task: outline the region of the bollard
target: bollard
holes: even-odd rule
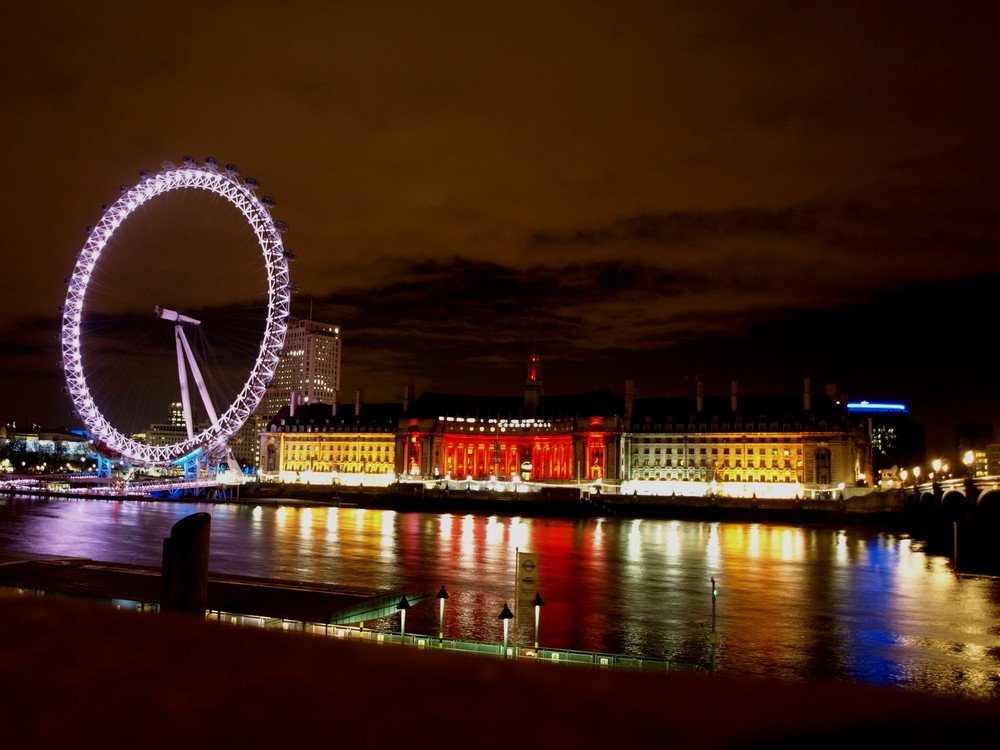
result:
[[[180,611],[204,616],[207,605],[207,594],[209,543],[211,516],[203,511],[181,519],[171,528],[171,536],[163,540],[163,557],[161,579],[161,610]]]

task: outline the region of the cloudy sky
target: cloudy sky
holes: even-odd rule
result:
[[[941,2],[717,3],[244,2],[15,4],[5,10],[1,192],[7,234],[0,288],[0,417],[53,425],[71,422],[57,342],[59,311],[76,252],[121,184],[186,155],[236,163],[278,201],[275,215],[290,224],[285,243],[294,250],[295,313],[342,325],[344,401],[362,387],[367,401],[398,400],[403,388],[512,395],[521,391],[530,353],[543,357],[546,393],[570,393],[635,380],[640,396],[691,395],[701,375],[707,394],[727,395],[734,379],[747,394],[799,393],[807,377],[816,393],[831,383],[852,398],[901,400],[928,426],[931,451],[948,449],[956,422],[1000,422],[1000,397],[991,360],[1000,263],[1000,196],[998,4]],[[206,272],[206,295],[220,278]]]

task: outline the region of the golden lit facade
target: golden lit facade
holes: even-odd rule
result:
[[[400,410],[399,406],[373,405],[364,407],[370,414],[362,413],[358,419],[350,406],[335,414],[331,405],[315,404],[294,409],[283,407],[260,436],[260,480],[288,483],[385,486],[396,480],[396,437]]]
[[[735,395],[729,399],[710,398],[684,399],[648,399],[632,401],[629,411],[630,430],[622,434],[624,464],[621,491],[628,494],[725,495],[743,497],[801,498],[818,492],[827,493],[850,487],[872,487],[871,446],[862,425],[850,419],[847,411],[830,398],[793,398],[777,397],[736,399]]]

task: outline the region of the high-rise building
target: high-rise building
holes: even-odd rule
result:
[[[925,459],[925,437],[923,425],[912,420],[906,405],[901,403],[873,402],[863,400],[846,404],[849,411],[854,417],[865,420],[871,444],[873,468],[877,479],[883,472],[892,472],[894,466],[897,471],[924,464]]]
[[[277,413],[292,402],[294,393],[297,404],[336,404],[340,383],[341,357],[341,343],[338,326],[308,319],[293,322],[289,325],[282,354],[272,380],[257,410],[231,440],[230,446],[235,457],[245,466],[256,467],[259,459],[259,435]]]
[[[292,393],[298,393],[303,404],[323,403],[336,405],[340,384],[341,356],[341,344],[339,326],[312,320],[301,320],[290,324],[286,336],[284,348],[274,376],[258,410],[263,420],[269,420],[284,406],[290,405]]]

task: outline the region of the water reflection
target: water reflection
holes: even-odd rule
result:
[[[27,499],[0,504],[0,550],[159,565],[163,541],[176,521],[196,511],[212,514],[210,566],[213,572],[334,583],[392,592],[421,591],[429,596],[407,614],[407,632],[437,634],[439,610],[433,595],[444,584],[450,594],[443,627],[448,637],[498,642],[503,636],[498,614],[506,601],[513,607],[517,551],[539,554],[538,589],[545,601],[541,627],[542,646],[708,660],[712,577],[718,582],[717,618],[720,641],[714,657],[718,668],[737,674],[797,680],[819,678],[905,686],[941,692],[994,697],[1000,695],[1000,587],[996,578],[955,575],[947,559],[928,556],[904,536],[857,528],[822,528],[628,519],[567,519],[409,513],[343,508]],[[519,645],[534,643],[534,612],[518,612],[510,638]],[[398,630],[399,616],[365,626]]]

